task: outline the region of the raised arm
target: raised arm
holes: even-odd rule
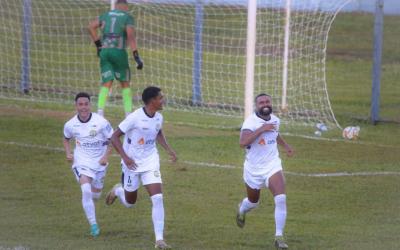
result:
[[[177,157],[175,152],[170,146],[167,142],[162,130],[160,130],[158,134],[156,139],[159,144],[165,149],[170,156],[170,158],[172,162],[176,162],[177,161]]]
[[[240,135],[240,139],[239,143],[241,148],[245,148],[246,147],[252,143],[264,132],[269,131],[273,131],[275,128],[276,127],[272,124],[263,124],[263,125],[254,131],[254,132],[248,129],[245,129],[241,131]]]

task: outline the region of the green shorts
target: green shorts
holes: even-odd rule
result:
[[[110,48],[106,49],[102,49],[100,55],[100,63],[102,83],[105,83],[110,81],[116,79],[120,81],[130,81],[130,71],[127,53],[125,49],[119,49]]]

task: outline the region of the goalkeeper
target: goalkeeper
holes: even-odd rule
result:
[[[97,54],[100,58],[100,62],[102,85],[100,89],[98,100],[98,114],[103,116],[108,94],[112,85],[114,79],[119,80],[122,88],[122,96],[125,115],[128,115],[132,110],[132,95],[130,87],[130,71],[128,59],[128,55],[125,48],[128,43],[137,65],[137,69],[141,70],[144,66],[137,49],[134,26],[134,18],[128,12],[128,7],[127,0],[116,0],[115,9],[104,13],[97,18],[91,21],[89,25],[89,32],[91,37],[97,48]],[[101,29],[102,34],[101,38],[97,33],[97,29]]]

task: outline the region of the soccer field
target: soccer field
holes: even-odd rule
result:
[[[149,199],[142,188],[136,208],[129,210],[117,203],[108,208],[102,199],[97,205],[97,214],[102,233],[98,239],[91,239],[88,233],[88,226],[81,207],[81,195],[61,147],[61,132],[63,123],[73,112],[32,109],[26,106],[2,103],[0,110],[1,118],[0,131],[1,176],[0,237],[1,247],[23,246],[30,249],[148,249],[152,247],[153,239]],[[318,140],[286,136],[286,140],[293,145],[297,152],[296,156],[290,159],[283,157],[287,181],[288,204],[287,237],[290,249],[382,249],[395,249],[399,248],[398,234],[400,227],[398,212],[400,204],[400,182],[398,138],[389,143],[377,143],[367,138],[354,143],[340,141]],[[235,222],[235,211],[237,204],[244,195],[241,166],[243,155],[238,146],[238,131],[195,128],[166,123],[165,132],[171,144],[179,154],[180,161],[174,165],[169,163],[166,156],[162,153],[162,169],[164,185],[166,216],[166,239],[177,249],[272,249],[274,229],[272,196],[267,192],[263,193],[260,207],[248,215],[246,227],[242,229],[237,228]],[[119,157],[113,156],[111,160],[104,190],[110,189],[120,178]],[[371,138],[395,133],[399,125],[383,125],[377,128],[365,126]],[[323,173],[340,173],[336,176],[317,176]],[[118,120],[112,119],[113,125],[117,125]]]
[[[393,122],[371,126],[365,119],[369,113],[371,55],[372,15],[339,15],[331,31],[328,44],[327,73],[328,89],[334,111],[341,125],[361,125],[360,140],[352,142],[342,140],[338,128],[319,138],[313,137],[312,132],[303,136],[293,136],[282,131],[287,142],[294,147],[296,154],[292,159],[282,155],[287,184],[288,217],[285,230],[289,249],[399,249],[400,216],[400,124]],[[38,103],[0,99],[0,249],[152,249],[154,240],[151,218],[151,203],[145,191],[140,188],[138,202],[134,209],[126,209],[117,203],[110,207],[106,206],[103,198],[96,206],[97,218],[102,231],[100,237],[93,239],[89,236],[89,228],[81,206],[81,193],[67,162],[62,147],[62,126],[74,113],[72,105]],[[243,151],[238,146],[239,132],[240,120],[233,120],[234,125],[226,129],[214,128],[222,119],[188,113],[165,110],[163,114],[166,119],[164,128],[167,139],[178,154],[179,160],[176,164],[169,163],[167,157],[161,149],[164,196],[166,215],[165,238],[175,249],[273,249],[274,224],[272,195],[263,190],[260,207],[248,214],[245,229],[239,229],[234,222],[237,205],[245,195],[242,174]],[[381,108],[382,116],[392,121],[400,121],[399,85],[400,59],[399,36],[398,17],[386,17],[385,22],[385,38]],[[111,158],[103,195],[120,179],[119,157],[115,155]],[[109,109],[116,113],[110,119],[114,128],[120,122],[122,115],[121,106]],[[179,122],[192,120],[192,124]],[[205,126],[195,125],[201,121]]]

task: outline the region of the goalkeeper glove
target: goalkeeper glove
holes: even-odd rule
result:
[[[93,43],[95,43],[97,50],[97,56],[101,56],[100,55],[102,44],[100,40],[97,40]]]
[[[137,69],[140,70],[143,68],[143,62],[140,57],[137,50],[136,50],[132,52],[134,53],[133,54],[134,60],[135,60],[137,65]]]

